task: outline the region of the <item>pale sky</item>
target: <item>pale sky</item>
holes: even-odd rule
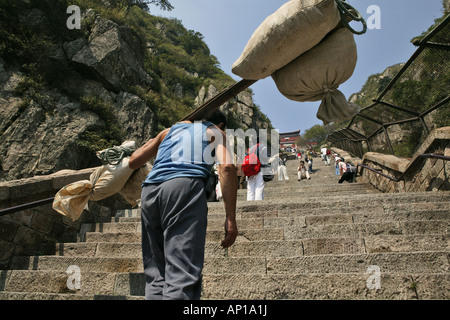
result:
[[[417,48],[410,43],[411,39],[425,31],[443,14],[442,0],[349,0],[348,2],[360,12],[367,21],[372,14],[366,12],[371,5],[376,5],[380,8],[381,16],[381,29],[370,29],[363,35],[354,35],[358,49],[358,61],[353,76],[339,88],[348,99],[352,93],[359,92],[370,75],[383,72],[388,66],[407,61]],[[162,11],[152,6],[151,14],[159,16],[176,18],[182,21],[184,27],[201,33],[212,54],[217,57],[222,69],[237,81],[242,79],[231,72],[231,66],[240,56],[247,42],[253,33],[266,17],[272,14],[287,1],[283,0],[169,0],[175,9],[171,11]],[[257,82],[250,87],[254,93],[254,101],[268,117],[271,121],[273,126],[281,132],[287,132],[299,130],[303,132],[314,125],[323,123],[316,116],[320,102],[297,102],[287,99],[278,91],[272,78],[268,77]]]

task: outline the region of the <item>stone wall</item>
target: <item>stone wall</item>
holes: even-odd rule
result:
[[[81,223],[92,222],[109,222],[116,209],[124,208],[125,204],[120,196],[114,196],[99,202],[89,202],[88,209],[84,211],[79,220],[73,221],[53,210],[52,203],[5,215],[0,217],[0,269],[7,268],[12,256],[21,255],[53,254],[55,250],[55,243],[64,242],[76,242]],[[4,182],[0,182],[0,209],[3,209],[39,200],[53,197],[61,188],[68,184],[76,181],[88,179],[94,168],[79,171],[69,170],[64,170],[48,176],[38,176],[31,178]]]
[[[366,153],[362,159],[352,158],[355,164],[363,164],[393,178],[398,178],[403,175],[403,179],[398,182],[390,180],[369,170],[362,168],[360,170],[361,175],[358,181],[369,183],[379,190],[389,193],[400,192],[435,191],[445,191],[450,190],[450,162],[432,158],[414,160],[421,154],[437,154],[446,156],[450,156],[450,127],[445,127],[434,130],[428,137],[417,151],[412,159],[407,159],[389,155],[371,152]],[[345,154],[350,157],[345,151],[336,148],[332,148],[336,153]]]

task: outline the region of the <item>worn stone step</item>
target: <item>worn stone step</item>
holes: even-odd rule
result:
[[[295,226],[291,227],[286,227],[284,231],[285,239],[293,240],[305,238],[315,238],[338,237],[358,237],[384,235],[405,235],[448,234],[448,220],[446,221],[437,220],[431,221],[420,220],[412,221],[386,222],[352,223],[334,224],[312,226],[303,228],[299,228]]]
[[[233,275],[227,274],[203,275],[202,300],[220,299],[225,300],[278,300],[329,299],[333,300],[346,299],[396,300],[417,299],[429,300],[434,299],[449,299],[450,274],[438,274],[399,273],[381,272],[379,276],[379,282],[373,280],[374,274],[371,268],[361,273],[328,273],[275,275],[271,274],[239,274]],[[83,273],[81,281],[81,289],[70,293],[38,292],[16,292],[6,291],[0,292],[0,299],[5,300],[97,300],[143,300],[145,279],[142,273],[116,274],[114,282],[106,276],[107,283],[102,283],[97,292],[87,293],[94,288],[91,284],[96,282],[86,283],[90,277]],[[26,290],[35,289],[43,291],[60,291],[69,290],[66,283],[68,275],[48,271],[44,272],[34,271],[32,275],[27,275],[22,271],[13,271],[12,277],[7,287],[16,290],[15,285]],[[23,285],[30,276],[35,280],[31,287],[24,288]],[[114,288],[114,294],[101,294],[112,289],[105,289],[105,285]],[[97,275],[99,279],[103,278]]]
[[[255,201],[239,201],[237,205],[237,212],[275,211],[278,210],[291,210],[309,208],[309,209],[320,208],[332,208],[338,210],[343,210],[357,208],[379,206],[391,206],[395,207],[400,206],[406,207],[411,206],[416,208],[430,206],[437,209],[442,209],[446,208],[450,211],[450,192],[428,193],[418,192],[420,193],[388,194],[354,195],[342,197],[321,195],[313,197],[299,197],[296,199],[286,199]],[[128,209],[124,210],[118,210],[115,219],[131,217],[140,217],[140,209]],[[208,202],[209,214],[220,213],[224,213],[223,202]]]
[[[344,196],[352,195],[356,193],[361,194],[376,194],[380,192],[376,190],[370,190],[359,188],[354,188],[342,187],[342,189],[339,185],[332,188],[279,188],[265,189],[265,197],[289,196],[296,197],[301,196],[305,197],[305,196],[321,194],[326,197],[335,195]],[[238,199],[245,199],[248,191],[240,189],[242,190],[238,190]],[[297,182],[300,183],[308,183],[308,181],[304,182]]]
[[[267,258],[267,274],[274,274],[299,273],[305,273],[309,274],[314,273],[364,273],[367,268],[372,265],[380,266],[381,272],[406,273],[449,273],[449,253],[445,251],[438,251],[436,252],[401,252],[354,254],[326,255],[322,255],[291,257],[273,257]]]
[[[240,229],[236,242],[241,242],[271,240],[299,240],[309,238],[358,238],[372,236],[377,236],[402,235],[406,236],[413,235],[448,235],[448,220],[422,220],[400,221],[373,222],[361,223],[341,223],[314,225],[307,226],[305,217],[297,217],[293,218],[265,218],[264,225],[265,229]],[[141,241],[141,232],[117,233],[86,232],[85,241],[88,243],[107,242],[124,243],[135,243]],[[208,230],[206,241],[220,243],[224,236],[224,230]]]
[[[287,192],[265,193],[264,200],[267,201],[273,199],[296,199],[300,197],[305,198],[305,197],[316,196],[322,192],[318,191],[310,191],[309,193],[300,191],[285,191]],[[327,195],[324,195],[324,198],[329,197],[338,196],[340,197],[353,196],[356,192],[351,190],[345,191],[339,191],[337,190],[333,192],[329,191]],[[247,201],[247,194],[238,194],[237,199],[238,203]],[[371,191],[358,191],[358,194],[362,195],[363,194],[376,194]]]
[[[11,270],[54,271],[65,271],[71,266],[78,266],[81,272],[93,272],[109,274],[110,273],[130,273],[143,272],[143,267],[142,258],[132,257],[113,258],[101,257],[71,257],[49,256],[34,256],[32,257],[15,257],[11,264]],[[231,272],[243,273],[247,272],[254,273],[266,273],[266,261],[264,257],[232,257],[228,258],[222,257],[212,258],[210,257],[205,259],[204,269],[204,273]]]
[[[388,235],[368,236],[357,238],[344,237],[340,238],[318,238],[294,240],[239,241],[227,249],[222,249],[219,242],[207,242],[205,248],[205,257],[237,257],[241,256],[258,257],[289,257],[307,255],[358,253],[395,252],[438,251],[449,249],[450,235],[437,235]],[[141,242],[131,243],[106,243],[87,242],[85,243],[61,243],[48,248],[45,254],[69,257],[133,257],[140,258],[142,254]]]
[[[442,216],[446,214],[450,217],[450,202],[424,202],[398,203],[356,204],[344,206],[337,208],[327,203],[322,206],[310,206],[306,205],[294,207],[275,207],[271,210],[258,210],[254,207],[255,211],[246,211],[238,209],[236,215],[237,219],[271,217],[297,215],[328,215],[333,214],[337,215],[346,214],[360,214],[372,216],[394,213],[398,212],[406,214],[411,213],[428,211],[430,215],[436,214]],[[130,209],[128,210],[121,210],[115,218],[112,218],[112,222],[141,222],[140,209]],[[223,208],[216,208],[208,212],[208,220],[219,219],[224,219],[225,213]]]
[[[94,295],[114,295],[115,283],[117,274],[112,272],[91,272],[84,268],[79,272],[80,285],[78,290],[74,285],[73,277],[73,272],[68,273],[64,270],[14,270],[8,271],[2,276],[5,280],[3,285],[4,291],[17,292],[29,292],[50,293],[69,294]]]
[[[326,192],[351,191],[371,191],[375,193],[381,192],[367,184],[363,183],[354,183],[340,184],[337,182],[329,183],[331,182],[325,182],[320,184],[314,183],[315,181],[311,180],[303,179],[299,182],[297,176],[293,181],[289,183],[267,184],[263,189],[269,193],[274,194],[278,192],[302,192],[309,193],[317,191],[326,194]],[[247,190],[245,189],[238,189],[238,194],[246,194]]]
[[[299,216],[304,218],[304,226],[340,223],[359,223],[385,221],[420,220],[450,220],[450,215],[447,210],[440,210],[430,211],[426,210],[414,211],[410,209],[407,211],[397,210],[390,213],[383,213],[384,209],[379,208],[379,210],[369,210],[365,209],[362,213],[358,209],[355,213],[349,214],[338,213],[332,214],[334,211],[330,209],[328,210],[314,211],[312,216],[308,214],[312,213],[308,210],[299,212]],[[123,221],[111,223],[85,224],[81,227],[80,233],[93,232],[141,232],[141,224],[137,218],[133,221]],[[238,228],[246,229],[260,229],[267,225],[267,221],[277,218],[284,218],[288,215],[281,213],[275,214],[252,217],[247,214],[241,214],[237,215]],[[213,214],[209,216],[208,225],[208,230],[219,230],[223,229],[223,225],[224,215]],[[347,211],[352,213],[352,210]]]
[[[12,270],[29,270],[52,271],[65,271],[71,266],[78,266],[82,272],[86,271],[91,272],[114,273],[133,272],[143,272],[142,257],[76,257],[54,256],[30,256],[32,257],[23,256],[13,257],[10,268]]]
[[[137,242],[141,241],[141,232],[117,233],[86,232],[84,242],[120,242],[124,243]],[[236,241],[269,240],[280,240],[284,239],[284,233],[283,229],[274,229],[251,229],[247,230],[243,229],[239,230],[239,234]],[[207,230],[206,241],[222,241],[224,236],[224,231],[223,230]]]
[[[294,288],[303,287],[302,295],[313,292],[319,288],[323,289],[310,297],[319,298],[326,294],[336,294],[335,298],[344,298],[348,297],[335,291],[348,290],[351,286],[355,300],[361,290],[360,280],[354,280],[363,278],[366,284],[370,274],[369,270],[379,270],[381,278],[381,293],[389,287],[389,275],[409,279],[411,285],[423,290],[429,286],[429,292],[444,298],[448,293],[448,278],[449,272],[448,252],[395,253],[317,256],[285,258],[206,258],[204,272],[203,299],[292,299],[301,297]],[[97,271],[92,269],[92,264],[86,265],[79,260],[66,260],[62,269],[36,270],[19,270],[1,271],[0,284],[5,292],[36,292],[49,294],[54,293],[67,294],[71,292],[80,295],[114,295],[120,297],[143,295],[145,282],[141,271],[127,273],[110,271]],[[69,289],[67,281],[72,274],[66,273],[65,264],[73,265],[79,262],[80,272],[80,290]],[[433,278],[432,282],[423,282],[418,279]],[[419,298],[424,299],[428,298],[423,291]],[[401,286],[396,281],[397,291]],[[307,282],[311,278],[314,282]]]
[[[136,220],[134,221],[121,222],[103,223],[83,224],[80,230],[80,234],[84,234],[87,232],[102,232],[106,233],[117,232],[141,232],[141,222]],[[263,222],[265,221],[261,218],[250,218],[248,219],[239,219],[239,227],[246,229],[260,229],[264,227]],[[225,215],[222,216],[223,219],[216,219],[208,221],[208,230],[224,230],[224,225]]]
[[[63,271],[47,270],[11,270],[9,271],[0,271],[0,284],[3,289],[0,293],[0,300],[60,300],[64,298],[66,300],[140,300],[144,298],[145,290],[145,278],[143,273],[124,273],[94,272],[83,270],[79,272],[79,282],[75,287],[74,274]],[[128,292],[121,296],[120,292]]]
[[[71,294],[51,293],[29,292],[8,292],[0,291],[0,300],[21,300],[34,300],[32,301],[42,300],[51,301],[49,300],[61,301],[65,301],[69,300],[74,301],[99,300],[145,300],[145,296],[137,296],[115,295],[102,295],[98,294],[88,295],[77,294],[75,293]]]
[[[259,201],[242,201],[238,202],[237,207],[238,212],[286,210],[292,210],[306,208],[317,208],[326,207],[338,210],[342,208],[352,207],[371,206],[392,204],[433,203],[446,203],[450,202],[450,192],[429,193],[395,194],[368,194],[345,196],[323,196],[319,195],[315,196],[290,198],[281,198]],[[223,203],[219,202],[212,202],[208,204],[209,213],[223,212]]]
[[[369,277],[373,275],[364,273],[358,274],[339,273],[331,274],[327,273],[305,274],[273,275],[269,274],[265,275],[258,274],[254,275],[206,275],[203,279],[202,300],[222,299],[277,300],[349,300],[407,300],[416,299],[431,300],[440,299],[445,300],[449,299],[450,274],[422,274],[413,272],[405,274],[381,272],[380,281],[380,289],[376,289],[375,285]]]
[[[237,274],[248,273],[253,274],[258,273],[262,274],[317,273],[356,273],[363,272],[371,265],[377,265],[385,272],[391,272],[442,273],[449,272],[449,251],[433,251],[431,252],[403,252],[343,254],[311,255],[288,257],[209,257],[205,258],[203,274]],[[130,257],[122,258],[86,257],[33,256],[35,257],[15,257],[11,264],[11,270],[50,271],[61,271],[66,272],[70,266],[77,266],[81,272],[120,273],[143,273],[142,259]]]
[[[450,278],[448,273],[440,274],[393,273],[381,272],[379,280],[379,289],[375,288],[376,283],[368,278],[374,275],[366,272],[356,273],[328,273],[275,275],[271,274],[243,274],[239,275],[221,274],[205,274],[203,278],[202,299],[207,300],[215,299],[226,300],[266,300],[289,299],[293,300],[312,299],[402,299],[448,299],[449,295],[448,288]],[[120,274],[118,279],[122,278],[120,282],[124,284],[115,292],[121,296],[129,296],[131,291],[136,293],[134,283],[145,282],[143,274]],[[144,290],[139,294],[144,295]]]
[[[416,220],[446,220],[450,219],[450,214],[447,209],[442,209],[430,211],[428,210],[409,208],[406,210],[386,208],[378,206],[376,207],[351,209],[345,210],[334,210],[330,208],[324,209],[306,209],[291,211],[287,211],[252,212],[238,213],[236,216],[238,223],[247,219],[256,219],[254,218],[264,219],[264,225],[267,225],[266,220],[278,218],[282,219],[291,218],[305,219],[305,225],[341,223],[347,222],[349,223],[353,222],[358,223],[368,222],[387,221]],[[222,221],[224,214],[210,214],[208,217],[208,224],[216,220]]]

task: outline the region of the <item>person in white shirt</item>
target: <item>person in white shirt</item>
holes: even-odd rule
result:
[[[288,173],[287,175],[287,170],[286,166],[287,158],[286,156],[280,153],[279,156],[278,175],[278,181],[282,181],[285,180],[285,181],[289,180]]]
[[[267,147],[263,144],[257,144],[251,148],[256,148],[256,153],[261,163],[261,169],[258,174],[248,177],[247,178],[247,201],[257,201],[264,200],[264,194],[265,196],[264,187],[265,189],[264,172],[266,170],[268,162],[267,155]]]
[[[307,168],[306,169],[305,163],[304,161],[300,161],[300,164],[298,168],[298,181],[301,181],[302,177],[306,177],[306,179],[311,180],[310,175]]]
[[[327,149],[328,148],[325,147],[321,148],[321,153],[322,161],[324,162],[325,166],[328,166],[329,165],[329,161],[327,159]]]

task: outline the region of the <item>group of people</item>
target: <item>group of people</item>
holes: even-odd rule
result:
[[[332,154],[331,150],[325,147],[321,148],[321,157],[326,167],[331,165],[332,158],[334,158],[336,173],[339,177],[338,183],[349,182],[354,182],[355,178],[356,170],[355,166],[349,161],[344,161],[344,158],[337,154]],[[267,173],[263,167],[260,173],[251,177],[247,177],[247,201],[260,200],[264,200],[264,193],[265,181],[264,177]],[[298,181],[306,180],[310,180],[313,172],[312,166],[313,162],[313,152],[310,147],[308,151],[304,152],[304,159],[301,152],[296,153],[296,159],[299,160],[299,165],[297,168],[297,177]],[[288,181],[289,178],[286,166],[288,159],[286,154],[280,153],[267,160],[268,165],[269,169],[274,163],[278,162],[278,167],[275,173],[278,177],[278,181]],[[263,152],[259,156],[263,157]]]
[[[323,162],[325,166],[331,166],[331,159],[334,158],[335,165],[336,171],[336,175],[341,176],[337,183],[343,183],[344,181],[353,182],[356,174],[356,169],[353,164],[349,161],[345,161],[343,157],[338,154],[332,154],[331,150],[325,147],[321,147],[321,157]]]
[[[302,155],[299,151],[296,155],[296,159],[300,159],[299,165],[297,169],[297,173],[298,181],[300,181],[303,179],[311,179],[310,173],[312,173],[312,162],[313,160],[312,153],[306,153],[304,161]],[[279,153],[270,159],[269,162],[273,164],[273,161],[278,161],[278,167],[277,171],[278,177],[278,181],[288,181],[289,177],[287,171],[286,165],[288,158],[286,154]]]

